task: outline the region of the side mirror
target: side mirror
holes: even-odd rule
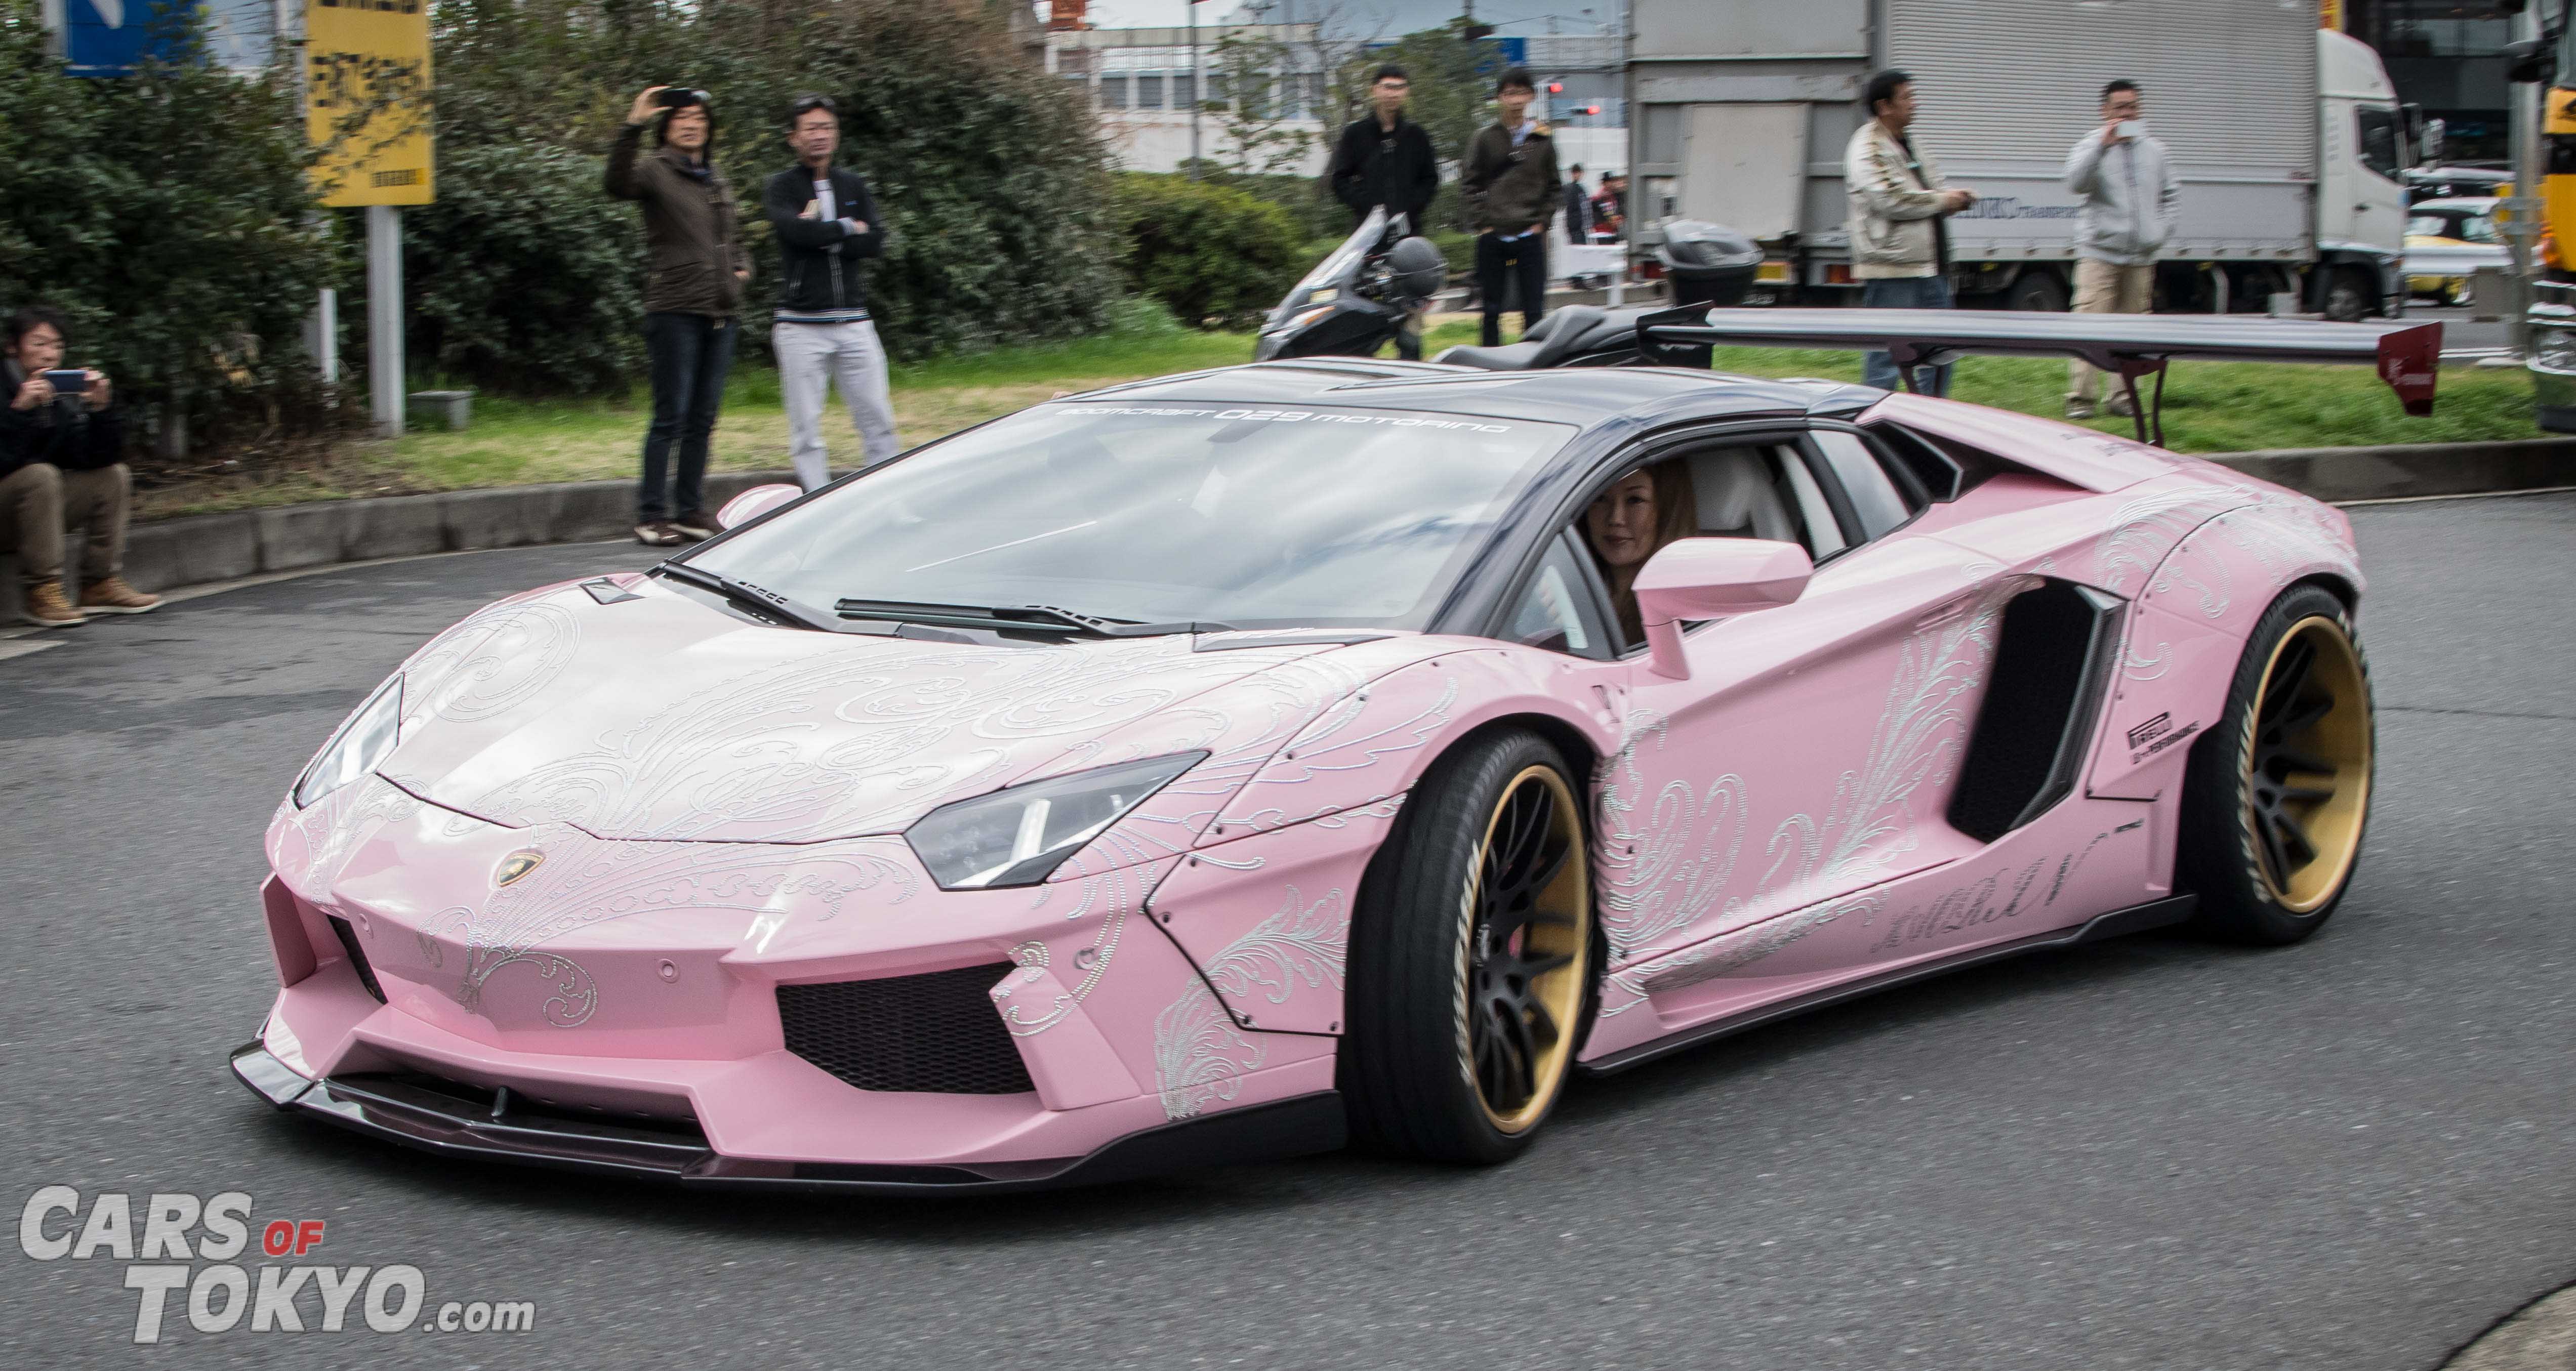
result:
[[[1676,680],[1690,675],[1680,633],[1683,622],[1734,615],[1792,603],[1799,598],[1813,573],[1813,563],[1805,548],[1796,543],[1757,539],[1700,537],[1677,540],[1656,552],[1639,571],[1633,586],[1651,653],[1651,670]]]
[[[732,529],[799,497],[804,493],[797,485],[778,483],[753,487],[735,496],[722,507],[716,520],[721,529]]]

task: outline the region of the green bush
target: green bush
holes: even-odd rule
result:
[[[335,282],[327,220],[315,210],[305,173],[304,123],[291,72],[241,78],[196,62],[154,63],[119,79],[73,79],[49,53],[36,0],[0,0],[0,308],[44,302],[62,310],[71,322],[72,364],[98,367],[113,376],[119,401],[131,412],[178,397],[201,439],[223,436],[223,416],[304,413],[305,406],[278,403],[277,387],[305,382],[299,333],[320,288]],[[278,424],[262,419],[262,437]]]
[[[414,369],[469,381],[481,389],[507,393],[616,393],[643,373],[642,304],[635,269],[643,251],[639,217],[631,205],[606,198],[601,192],[602,159],[555,148],[505,145],[464,149],[441,156],[436,203],[405,211],[404,226],[409,361]]]
[[[1163,303],[1185,323],[1219,327],[1244,327],[1272,308],[1309,265],[1296,226],[1284,210],[1244,192],[1175,175],[1128,173],[1116,177],[1115,214],[1126,238],[1125,277],[1135,291]]]

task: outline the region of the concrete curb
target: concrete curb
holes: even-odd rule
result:
[[[2210,460],[2330,502],[2500,492],[2576,485],[2576,438],[2541,439],[2472,443],[2401,445],[2370,448],[2287,449],[2211,455]]]
[[[634,481],[596,481],[484,489],[425,495],[361,498],[174,519],[134,525],[129,534],[124,576],[138,589],[153,591],[323,565],[454,551],[593,541],[630,536],[634,523]],[[709,473],[705,495],[712,509],[754,485],[795,480],[791,471]],[[14,557],[0,555],[0,625],[16,625],[22,587]]]
[[[2537,1301],[2500,1322],[2444,1363],[2440,1371],[2563,1371],[2576,1365],[2576,1287],[2569,1287]]]
[[[634,482],[620,480],[481,489],[430,495],[365,498],[175,519],[138,525],[131,530],[125,575],[138,588],[150,591],[329,564],[441,552],[603,540],[627,536],[632,529]],[[2499,442],[2278,450],[2216,455],[2211,460],[2324,500],[2340,501],[2486,493],[2576,485],[2576,437]],[[795,480],[789,471],[709,474],[707,500],[715,507],[753,485]],[[13,557],[0,556],[0,625],[15,625],[21,588]]]

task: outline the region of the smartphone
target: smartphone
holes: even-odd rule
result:
[[[2124,120],[2114,126],[2115,132],[2122,138],[2128,140],[2139,140],[2147,137],[2147,127],[2142,120]]]
[[[673,86],[662,89],[657,98],[659,104],[667,109],[707,103],[708,93],[702,90]]]
[[[82,394],[88,389],[89,381],[87,372],[82,369],[54,369],[40,373],[58,394]]]

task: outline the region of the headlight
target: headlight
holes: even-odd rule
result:
[[[1034,885],[1046,879],[1064,860],[1174,778],[1209,755],[1198,751],[1126,763],[1012,787],[939,807],[912,825],[903,836],[942,889],[971,889]]]
[[[1315,320],[1333,312],[1333,306],[1326,305],[1305,310],[1287,321],[1267,331],[1274,334],[1287,333],[1303,327]]]
[[[402,697],[402,676],[398,673],[386,681],[348,718],[299,779],[292,797],[299,808],[306,807],[374,769],[392,749],[397,739]]]

